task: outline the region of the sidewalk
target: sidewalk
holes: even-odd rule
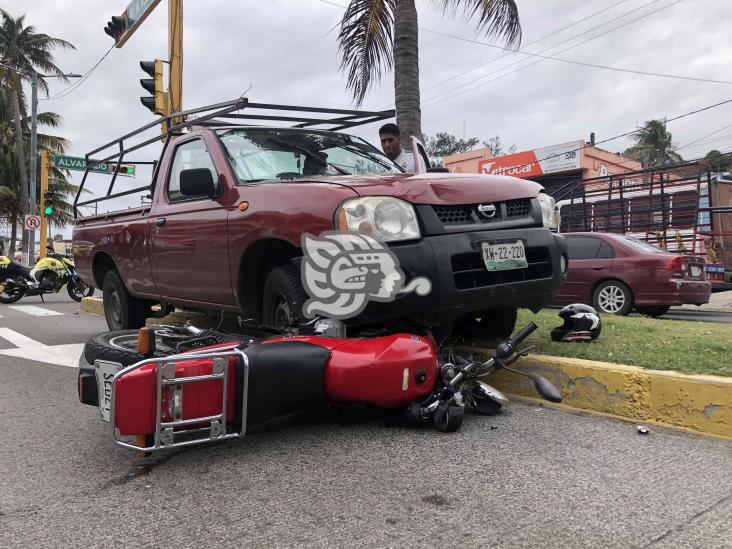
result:
[[[678,309],[698,311],[719,312],[728,312],[732,313],[732,291],[727,291],[712,294],[708,303],[701,306],[690,305],[686,305],[679,307],[673,307],[673,309]]]

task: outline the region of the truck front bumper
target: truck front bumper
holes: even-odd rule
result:
[[[404,294],[391,303],[370,303],[362,314],[353,321],[362,323],[401,318],[409,318],[427,326],[437,326],[449,324],[472,312],[515,307],[536,311],[553,302],[555,294],[566,279],[567,250],[564,238],[544,228],[516,229],[466,232],[423,237],[418,241],[391,245],[390,249],[395,253],[406,276],[406,283],[418,275],[431,280],[432,289],[428,295]],[[497,243],[521,240],[525,246],[528,268],[488,272],[483,261],[481,249],[483,242]]]

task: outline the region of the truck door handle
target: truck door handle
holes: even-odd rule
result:
[[[162,217],[158,218],[157,218],[155,222],[156,226],[161,227],[165,225],[166,223],[166,218]]]

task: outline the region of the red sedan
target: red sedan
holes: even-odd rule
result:
[[[565,233],[568,247],[569,265],[567,281],[558,291],[556,304],[584,303],[591,304],[601,313],[627,315],[635,308],[641,314],[657,317],[666,313],[671,306],[690,304],[700,305],[708,302],[711,294],[711,284],[706,278],[704,258],[674,254],[641,241],[611,233]]]

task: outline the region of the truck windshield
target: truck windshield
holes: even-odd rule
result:
[[[401,173],[400,168],[375,148],[359,138],[343,134],[326,132],[309,132],[305,130],[271,129],[224,129],[217,132],[240,181],[246,183],[268,180],[287,180],[318,176],[355,175]]]

